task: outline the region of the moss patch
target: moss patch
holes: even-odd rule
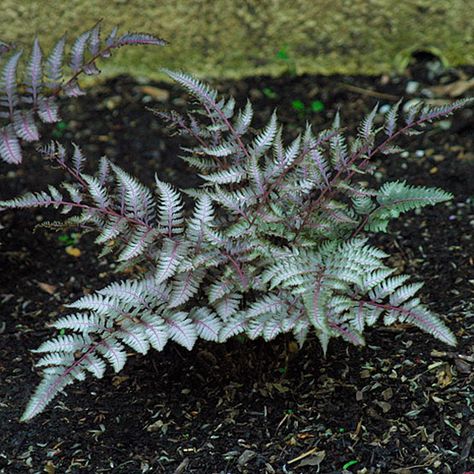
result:
[[[97,19],[103,18],[106,26],[121,25],[122,30],[143,31],[154,33],[170,41],[168,48],[130,47],[118,52],[115,59],[103,67],[106,76],[125,73],[156,79],[161,77],[158,70],[160,65],[186,70],[200,76],[236,78],[249,75],[262,74],[276,75],[286,71],[301,73],[344,74],[376,74],[393,71],[403,66],[413,51],[431,51],[440,56],[448,65],[474,64],[474,16],[466,14],[466,0],[405,0],[397,2],[390,0],[271,0],[252,0],[245,2],[230,0],[75,0],[61,1],[39,0],[2,0],[0,19],[3,40],[13,40],[29,48],[34,34],[38,34],[47,48],[66,31],[74,35],[94,24]]]

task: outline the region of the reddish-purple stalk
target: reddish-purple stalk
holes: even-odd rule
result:
[[[145,227],[148,232],[154,232],[158,230],[146,224],[142,221],[129,217],[119,213],[108,208],[101,208],[83,204],[73,202],[65,201],[58,201],[52,200],[47,203],[56,206],[66,206],[85,209],[102,213],[103,214],[124,219],[133,224],[139,226]]]
[[[389,311],[395,311],[406,315],[415,319],[418,319],[422,321],[424,325],[430,327],[434,334],[439,333],[438,328],[432,323],[427,319],[419,315],[419,313],[413,311],[402,307],[399,307],[388,304],[377,303],[372,301],[362,301],[362,299],[359,303],[375,307]]]
[[[224,254],[228,259],[234,267],[239,277],[244,288],[245,290],[248,286],[248,279],[237,261],[228,253],[224,251]]]

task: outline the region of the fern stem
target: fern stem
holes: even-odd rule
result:
[[[77,172],[68,165],[65,161],[60,159],[55,153],[52,157],[62,169],[63,169],[81,185],[84,189],[88,189],[88,186],[86,182],[82,177],[79,172]]]
[[[239,264],[231,255],[226,252],[224,252],[224,254],[229,260],[234,267],[240,279],[242,284],[245,289],[248,288],[248,280],[245,274],[241,268]]]
[[[158,230],[142,221],[126,216],[115,211],[109,208],[101,208],[83,204],[73,202],[65,201],[57,201],[51,200],[49,204],[56,206],[67,206],[95,211],[97,211],[103,214],[115,217],[126,220],[132,224],[146,228],[148,232],[153,232]]]
[[[405,308],[394,306],[390,304],[386,304],[378,303],[371,301],[360,301],[359,303],[375,307],[389,311],[393,311],[401,313],[416,320],[418,320],[426,327],[430,328],[433,334],[437,334],[439,332],[439,328],[428,319],[419,314],[411,310]]]

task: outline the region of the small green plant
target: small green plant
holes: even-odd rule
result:
[[[77,245],[79,242],[80,238],[80,234],[76,232],[71,232],[73,233],[59,235],[57,239],[62,245],[67,246]]]
[[[409,211],[449,200],[452,196],[444,191],[395,181],[373,188],[361,184],[360,176],[373,171],[371,165],[375,156],[400,152],[393,142],[421,131],[431,122],[442,119],[467,103],[466,99],[440,107],[413,107],[401,118],[398,103],[382,118],[376,106],[363,120],[352,138],[342,131],[338,114],[331,128],[316,133],[309,127],[295,139],[287,143],[275,112],[260,131],[251,128],[254,111],[250,101],[238,111],[233,98],[220,98],[216,90],[186,74],[167,70],[163,71],[190,93],[196,103],[185,114],[156,112],[160,118],[196,143],[183,150],[180,158],[196,169],[204,184],[195,188],[179,190],[157,177],[152,191],[107,158],[100,158],[95,175],[84,172],[85,156],[76,144],[70,150],[56,142],[40,149],[45,159],[64,170],[71,177],[60,186],[0,202],[2,208],[56,208],[69,215],[64,228],[95,229],[97,244],[116,257],[120,268],[139,267],[146,272],[137,278],[113,283],[68,305],[72,312],[58,319],[52,326],[58,332],[37,349],[42,378],[23,415],[24,422],[37,415],[72,382],[84,380],[87,374],[101,379],[109,364],[117,373],[123,369],[130,350],[145,354],[152,348],[161,351],[171,340],[191,350],[198,339],[223,342],[236,335],[272,340],[282,333],[292,333],[301,346],[311,333],[318,338],[325,354],[331,338],[341,338],[354,345],[365,345],[364,331],[375,324],[408,323],[450,345],[456,345],[455,336],[440,318],[423,304],[417,294],[422,285],[411,282],[386,264],[386,254],[369,243],[370,233],[386,231],[390,221]],[[184,194],[194,202],[193,208],[186,211]]]
[[[262,90],[262,94],[263,92],[264,96],[270,99],[274,100],[278,98],[278,94],[271,88],[269,87],[264,87]]]
[[[291,102],[291,106],[301,117],[305,117],[313,113],[318,113],[323,112],[325,108],[324,103],[319,100],[315,100],[310,103],[308,107],[301,99],[296,99]]]
[[[280,61],[281,61],[286,65],[288,74],[292,77],[293,77],[297,76],[296,63],[294,59],[290,54],[287,46],[285,46],[278,50],[276,54],[276,58]]]
[[[56,125],[52,132],[52,135],[54,139],[59,139],[63,137],[65,132],[66,131],[68,127],[67,123],[63,121],[59,121]]]

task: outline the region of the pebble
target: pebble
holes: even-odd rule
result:
[[[450,120],[443,120],[439,122],[438,121],[438,126],[443,130],[449,130],[451,127],[452,121]]]
[[[405,90],[407,94],[413,94],[417,92],[419,88],[420,84],[418,82],[414,81],[409,81],[406,86],[406,88]]]
[[[117,95],[109,98],[105,101],[105,105],[107,109],[111,111],[117,108],[122,101],[122,97]]]
[[[391,105],[389,104],[383,104],[379,109],[379,113],[381,114],[385,114],[389,112],[391,108]]]
[[[425,154],[424,150],[416,150],[415,152],[415,156],[419,158],[423,157]]]

